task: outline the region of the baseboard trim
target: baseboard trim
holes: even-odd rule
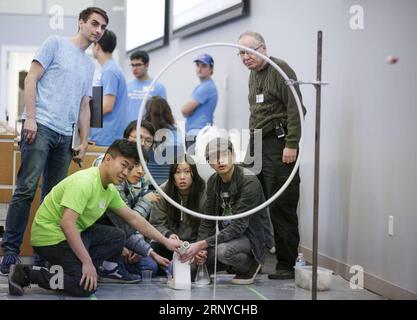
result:
[[[414,293],[407,290],[387,281],[369,273],[364,272],[364,287],[368,290],[378,294],[389,299],[398,300],[417,300],[417,293]],[[318,258],[318,264],[323,267],[328,268],[332,270],[339,275],[348,281],[353,276],[349,271],[351,266],[348,265],[343,262],[334,259],[319,253]],[[300,247],[306,260],[310,263],[312,262],[312,249],[300,245]]]

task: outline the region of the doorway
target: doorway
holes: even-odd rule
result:
[[[29,69],[37,48],[31,47],[12,47],[2,46],[1,73],[1,92],[0,121],[6,122],[10,127],[14,127],[20,131],[20,121],[24,108],[24,80]]]

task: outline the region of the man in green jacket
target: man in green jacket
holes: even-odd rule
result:
[[[298,155],[298,144],[301,136],[300,119],[296,102],[289,87],[279,72],[263,59],[248,51],[240,50],[239,55],[244,65],[250,70],[249,85],[249,98],[250,112],[249,127],[252,132],[257,129],[262,130],[262,153],[254,151],[261,147],[253,144],[254,138],[252,133],[251,138],[249,156],[255,157],[255,163],[262,163],[262,169],[258,176],[263,188],[266,198],[271,198],[281,187],[285,183],[293,169]],[[300,180],[298,171],[291,183],[283,194],[269,206],[270,217],[273,225],[277,259],[276,272],[269,275],[269,279],[294,279],[294,267],[297,256],[299,240],[297,209],[299,197],[299,186]],[[265,39],[259,33],[247,31],[239,37],[239,44],[252,49],[268,57]],[[287,75],[290,79],[297,80],[295,73],[285,61],[270,57]],[[300,100],[302,99],[298,86],[294,86]]]

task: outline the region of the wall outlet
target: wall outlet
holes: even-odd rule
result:
[[[388,227],[388,234],[389,236],[393,236],[394,234],[394,218],[393,216],[389,216]]]

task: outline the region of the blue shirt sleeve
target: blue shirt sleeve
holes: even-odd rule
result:
[[[39,62],[45,70],[46,70],[53,61],[54,59],[55,53],[58,49],[58,41],[57,37],[53,36],[46,39],[44,43],[42,45],[37,51],[33,60]]]
[[[105,71],[102,75],[101,80],[103,88],[103,95],[110,95],[117,96],[118,83],[118,79],[116,75],[111,71]]]
[[[193,91],[192,96],[192,98],[197,101],[201,104],[203,104],[209,99],[211,91],[209,86],[202,84],[201,84]]]
[[[163,97],[166,101],[167,99],[167,95],[165,87],[161,84],[158,85],[158,90],[156,95]]]

